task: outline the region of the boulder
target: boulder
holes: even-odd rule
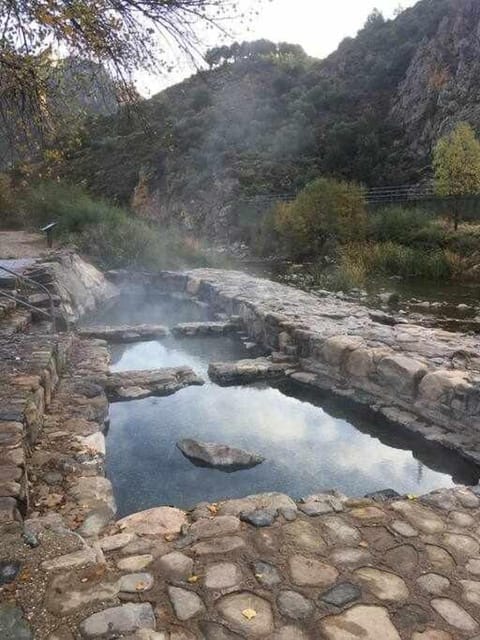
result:
[[[184,439],[177,442],[177,446],[184,455],[195,465],[220,469],[224,471],[233,471],[250,468],[262,463],[265,459],[263,456],[238,448],[232,447],[228,445],[208,442],[201,442],[197,440],[189,439]]]
[[[209,365],[208,372],[210,379],[220,385],[224,386],[248,383],[261,380],[276,379],[284,377],[287,369],[291,368],[291,364],[273,362],[267,358],[258,358],[254,359],[245,359],[234,362],[212,363]]]

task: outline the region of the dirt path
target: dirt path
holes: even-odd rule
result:
[[[32,232],[22,231],[0,231],[0,259],[13,259],[34,258],[42,256],[47,250],[45,238],[41,234]]]

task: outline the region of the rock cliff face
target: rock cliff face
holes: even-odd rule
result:
[[[404,128],[406,142],[414,157],[421,161],[426,159],[435,141],[458,121],[467,121],[480,130],[480,3],[476,0],[451,0],[446,13],[432,37],[421,43],[414,55],[403,80],[398,87],[394,97],[391,112],[393,118]]]

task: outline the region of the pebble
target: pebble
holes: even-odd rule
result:
[[[343,606],[361,598],[361,591],[359,587],[349,582],[345,582],[336,585],[320,596],[320,599],[324,602],[339,607]]]
[[[450,582],[447,578],[438,574],[432,573],[427,573],[417,578],[417,583],[420,587],[426,591],[431,594],[438,595],[442,594],[445,590],[449,588]]]
[[[148,603],[128,603],[124,605],[103,610],[90,616],[80,624],[80,630],[82,637],[88,640],[102,637],[108,635],[131,633],[143,628],[155,630],[155,618],[152,606]]]
[[[242,574],[239,568],[234,563],[222,562],[207,567],[205,574],[205,587],[208,589],[216,589],[220,590],[237,586],[242,582]]]
[[[332,566],[315,559],[297,555],[289,558],[289,568],[292,580],[296,585],[303,586],[315,586],[326,587],[334,583],[338,576],[338,571]]]
[[[174,586],[168,586],[168,594],[177,618],[182,621],[186,621],[199,614],[205,612],[205,607],[200,597],[192,591]]]
[[[13,582],[16,578],[20,570],[21,566],[20,562],[16,561],[0,561],[0,586]]]
[[[253,566],[255,577],[260,584],[267,587],[272,587],[280,583],[282,579],[279,572],[277,568],[270,564],[266,562],[262,561],[256,561]]]
[[[250,524],[256,527],[262,527],[271,526],[278,514],[278,510],[268,509],[257,509],[257,510],[246,512],[241,512],[240,517],[241,520]]]
[[[0,636],[1,640],[33,640],[33,636],[29,626],[25,620],[21,609],[8,603],[0,604]]]
[[[277,598],[277,605],[281,614],[288,618],[295,620],[304,620],[308,618],[313,614],[315,607],[313,602],[296,591],[289,590],[285,590],[280,592]]]
[[[176,580],[187,580],[192,575],[194,564],[192,559],[180,552],[175,551],[162,556],[158,561],[157,566],[159,571],[162,576],[164,575]]]
[[[121,559],[117,561],[117,566],[120,570],[125,571],[138,572],[145,568],[151,564],[153,560],[153,556],[150,554],[142,554],[144,555],[139,555],[127,557]]]
[[[246,635],[253,638],[266,636],[272,632],[274,627],[272,607],[267,600],[250,592],[242,592],[238,593],[233,593],[222,597],[216,604],[216,608],[221,618],[230,626],[241,634]],[[249,619],[245,616],[243,612],[248,610],[253,610],[256,614]]]
[[[470,632],[476,631],[480,625],[472,618],[469,613],[452,600],[444,598],[439,598],[431,600],[431,605],[444,620],[449,624],[463,631]]]
[[[154,579],[150,573],[140,572],[142,573],[132,573],[121,577],[118,582],[118,588],[120,592],[139,593],[147,591],[153,587]]]

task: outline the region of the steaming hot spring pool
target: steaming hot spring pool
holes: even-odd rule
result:
[[[112,482],[120,516],[159,505],[172,505],[187,508],[205,500],[210,501],[268,491],[280,491],[296,498],[334,488],[354,497],[389,487],[402,494],[421,494],[437,488],[459,484],[476,485],[480,476],[480,470],[452,452],[406,433],[368,411],[316,391],[311,391],[291,383],[220,387],[208,380],[208,363],[252,357],[236,334],[227,337],[166,339],[111,346],[111,370],[120,371],[188,365],[205,379],[205,386],[186,388],[171,396],[110,404],[110,421],[107,436],[107,475]],[[187,298],[162,296],[155,299],[134,296],[121,298],[114,306],[97,312],[86,324],[111,324],[159,323],[170,327],[180,322],[208,320],[208,311]],[[196,466],[181,454],[175,443],[184,438],[228,444],[261,454],[266,460],[256,467],[229,473],[215,469]]]

